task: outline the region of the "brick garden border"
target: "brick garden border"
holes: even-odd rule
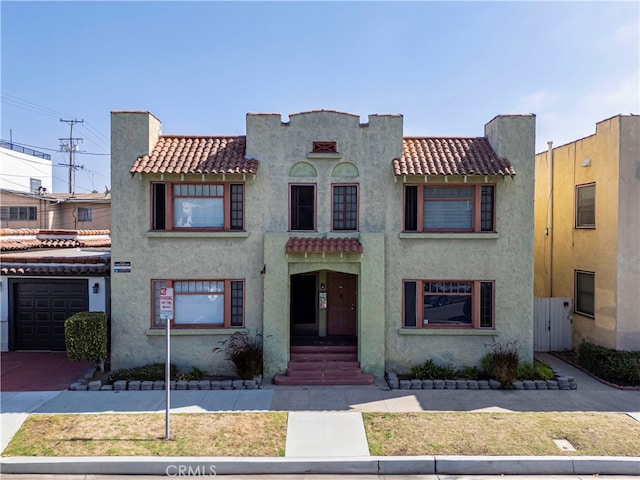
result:
[[[478,380],[458,379],[454,380],[446,379],[423,379],[399,380],[398,375],[391,372],[385,372],[385,378],[390,389],[411,390],[418,389],[431,390],[496,390],[505,389],[501,383],[495,379],[485,380]],[[562,372],[554,370],[555,380],[521,380],[514,381],[510,389],[515,390],[577,390],[577,384],[574,377],[563,375]]]
[[[103,384],[101,380],[90,380],[95,372],[95,368],[85,373],[84,377],[73,383],[69,386],[69,390],[74,391],[121,391],[126,390],[139,391],[166,390],[165,380],[150,381],[130,380],[119,380],[112,383],[114,384]],[[238,390],[242,389],[251,390],[261,388],[262,378],[260,375],[251,380],[243,380],[239,379],[231,380],[186,380],[170,381],[170,390]]]

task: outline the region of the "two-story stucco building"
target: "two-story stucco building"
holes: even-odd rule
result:
[[[522,360],[532,360],[534,144],[535,115],[499,115],[485,126],[485,137],[403,137],[402,115],[371,115],[364,124],[357,115],[325,110],[292,114],[285,123],[279,114],[246,114],[246,135],[228,136],[162,135],[160,121],[148,112],[112,112],[112,368],[116,369],[165,360],[165,324],[159,308],[160,288],[174,289],[174,315],[171,321],[172,361],[182,367],[194,366],[219,375],[231,370],[222,353],[212,351],[238,328],[263,334],[265,375],[284,383],[294,347],[306,339],[352,343],[363,373],[380,377],[386,369],[401,372],[428,359],[457,366],[476,365],[494,342],[516,341]]]
[[[536,154],[535,263],[535,297],[573,297],[573,346],[577,348],[583,340],[618,350],[640,350],[640,216],[638,212],[640,205],[640,115],[618,115],[597,123],[595,134],[557,147],[550,144],[548,151]]]

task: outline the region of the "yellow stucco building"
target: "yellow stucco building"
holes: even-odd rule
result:
[[[535,260],[534,297],[573,297],[573,348],[585,341],[620,350],[640,350],[640,115],[618,115],[597,123],[595,134],[555,148],[549,142],[549,150],[536,154],[535,217],[534,250]]]

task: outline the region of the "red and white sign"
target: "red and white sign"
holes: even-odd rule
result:
[[[166,319],[173,319],[174,299],[174,293],[172,288],[160,287],[160,314],[161,318]]]

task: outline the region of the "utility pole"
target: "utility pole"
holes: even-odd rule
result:
[[[63,122],[70,124],[70,134],[68,138],[58,138],[62,142],[67,142],[61,144],[61,151],[69,151],[69,162],[68,166],[69,170],[68,176],[69,188],[69,194],[74,193],[74,183],[75,163],[74,154],[77,149],[78,142],[82,142],[83,138],[73,138],[73,126],[78,123],[82,123],[85,121],[76,119],[70,120],[59,119]]]

